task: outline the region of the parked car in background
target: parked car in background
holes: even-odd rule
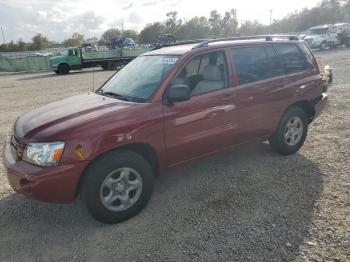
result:
[[[320,72],[313,55],[303,41],[288,40],[296,37],[268,37],[222,39],[193,43],[183,43],[155,49],[138,57],[125,66],[96,91],[55,102],[26,113],[17,119],[11,137],[4,147],[3,160],[9,182],[13,189],[24,194],[48,202],[63,203],[72,202],[79,193],[82,197],[89,211],[97,220],[108,223],[116,223],[132,217],[142,210],[150,198],[155,177],[167,171],[212,154],[245,145],[268,140],[272,149],[283,155],[294,154],[301,148],[307,136],[309,124],[320,114],[327,101]]]
[[[311,28],[310,28],[308,33],[304,40],[308,45],[311,48],[323,50],[327,48],[328,47],[334,47],[339,44],[338,43],[338,33],[340,32],[336,26],[330,25],[321,25],[323,26],[319,26]]]
[[[350,30],[350,24],[346,23],[339,23],[335,24],[325,25],[310,28],[306,36],[303,38],[310,48],[323,50],[327,48],[332,48],[341,45],[347,44],[348,42],[347,32]]]

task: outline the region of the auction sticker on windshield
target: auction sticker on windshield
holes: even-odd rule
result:
[[[162,64],[175,64],[178,59],[178,57],[163,57],[161,61]]]

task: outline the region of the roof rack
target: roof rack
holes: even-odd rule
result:
[[[277,38],[282,39],[286,39],[292,41],[298,41],[299,39],[297,36],[293,35],[257,35],[253,36],[234,37],[226,38],[206,39],[200,39],[181,41],[171,44],[161,45],[154,48],[151,50],[156,50],[165,47],[182,45],[191,44],[199,44],[195,46],[191,49],[195,49],[205,47],[210,43],[226,41],[248,40],[261,39],[265,39],[265,41],[272,41]]]
[[[207,47],[209,43],[219,42],[226,41],[245,40],[264,39],[266,40],[264,41],[274,41],[272,40],[276,38],[283,39],[287,39],[291,41],[297,41],[300,39],[296,36],[294,35],[258,35],[254,36],[250,36],[238,37],[222,38],[212,39],[204,41],[193,47],[192,49],[202,48],[203,47]]]
[[[211,39],[196,39],[192,40],[189,40],[176,42],[176,43],[161,45],[157,46],[150,50],[155,50],[160,49],[164,47],[176,46],[180,45],[193,44],[201,43],[209,40]]]

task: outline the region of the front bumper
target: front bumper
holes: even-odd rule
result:
[[[13,189],[18,192],[45,202],[60,203],[67,203],[71,202],[75,199],[77,187],[80,175],[81,175],[88,162],[84,161],[79,162],[69,165],[61,165],[50,167],[42,167],[33,165],[23,161],[18,161],[14,158],[10,144],[6,143],[4,147],[3,156],[3,161],[8,180]]]

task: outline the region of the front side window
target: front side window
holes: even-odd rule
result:
[[[228,78],[227,65],[224,52],[220,51],[218,52],[212,52],[198,56],[189,61],[186,65],[181,71],[173,82],[173,85],[180,84],[185,84],[189,86],[191,91],[191,95],[193,96],[221,89],[227,87],[228,82]]]
[[[255,47],[250,47],[234,48],[230,50],[231,54],[233,57],[237,76],[239,80],[239,84],[244,84],[268,78],[270,75],[269,60],[266,52],[264,46],[253,46]]]
[[[302,71],[304,71],[307,67],[305,59],[298,47],[294,44],[276,44],[275,47],[276,51],[282,62],[285,70],[287,74],[294,73]]]
[[[126,65],[108,81],[103,86],[99,91],[102,94],[111,95],[123,100],[126,100],[142,102],[146,101],[155,91],[158,87],[161,81],[175,64],[179,56],[161,55],[156,55],[154,56],[141,56],[135,59]]]
[[[68,51],[68,55],[71,56],[76,56],[76,51],[73,49],[69,49]]]

